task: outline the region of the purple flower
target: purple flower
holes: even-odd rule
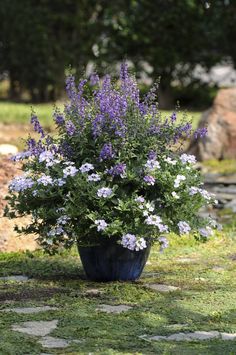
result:
[[[194,155],[182,154],[180,157],[181,162],[184,164],[188,163],[192,164],[196,163],[196,157]]]
[[[62,114],[55,114],[54,117],[55,123],[59,126],[63,125],[65,122],[64,118]]]
[[[110,175],[115,176],[119,176],[124,177],[126,170],[126,164],[122,163],[119,163],[114,166],[114,167],[111,168],[106,172]]]
[[[212,235],[213,233],[212,229],[208,226],[204,227],[206,228],[199,228],[199,230],[198,230],[201,236],[205,237],[206,238]]]
[[[45,136],[42,126],[41,126],[39,121],[36,115],[32,114],[31,119],[31,123],[33,126],[34,131],[40,134],[42,138]]]
[[[97,85],[99,82],[99,77],[96,73],[92,73],[94,74],[91,74],[90,79],[90,84],[93,86]]]
[[[150,175],[145,175],[147,176],[144,176],[143,180],[149,185],[154,185],[155,183],[155,178],[154,177]]]
[[[198,137],[202,138],[207,135],[208,131],[206,127],[201,127],[203,128],[198,128],[194,133],[194,135],[195,139],[200,138]]]
[[[103,231],[107,228],[108,224],[104,221],[106,220],[100,219],[99,220],[95,220],[94,222],[97,227],[97,231]]]
[[[76,128],[72,121],[68,121],[67,123],[66,121],[66,131],[69,136],[73,136],[76,130]]]
[[[170,117],[172,122],[175,122],[177,118],[177,116],[175,112],[173,112],[171,116],[172,117]]]
[[[34,182],[30,177],[22,176],[18,176],[11,181],[9,185],[9,190],[12,191],[17,192],[21,192],[27,189],[32,188],[33,184],[34,186]]]
[[[148,154],[148,159],[151,160],[156,160],[157,156],[156,152],[153,150],[151,150]]]
[[[122,236],[121,245],[125,248],[130,249],[128,250],[133,250],[138,251],[143,249],[147,247],[147,246],[146,242],[144,238],[141,238],[137,239],[135,235],[130,233],[128,233]]]
[[[109,197],[112,193],[113,192],[111,188],[108,188],[104,187],[99,189],[98,188],[97,195],[99,197],[101,197],[105,198]]]
[[[105,143],[102,148],[100,152],[99,158],[101,162],[102,161],[107,160],[113,158],[114,154],[113,152],[113,148],[111,143]]]
[[[82,165],[81,166],[79,169],[81,173],[86,173],[92,170],[94,170],[94,166],[90,163],[86,163]]]

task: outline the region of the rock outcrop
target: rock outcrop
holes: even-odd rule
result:
[[[199,124],[199,129],[207,125],[208,132],[207,136],[201,139],[193,140],[190,144],[189,152],[195,155],[199,161],[211,159],[236,159],[236,88],[230,88],[228,89],[223,89],[219,91],[211,109],[210,109],[203,113],[202,117]]]

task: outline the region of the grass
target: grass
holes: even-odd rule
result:
[[[236,249],[235,229],[230,232],[220,234],[206,243],[200,244],[192,237],[173,237],[170,248],[164,253],[160,254],[157,248],[153,248],[150,258],[151,264],[147,265],[140,280],[136,282],[91,283],[85,279],[76,250],[51,257],[43,255],[40,251],[32,253],[13,253],[0,255],[0,274],[4,276],[12,274],[25,274],[33,278],[28,283],[0,282],[0,308],[19,306],[33,306],[45,304],[58,307],[57,311],[26,315],[11,313],[1,313],[0,326],[0,354],[9,355],[39,354],[46,351],[37,343],[36,338],[11,331],[11,324],[32,320],[46,320],[59,319],[58,328],[50,335],[68,339],[79,339],[82,343],[73,343],[66,349],[49,350],[50,354],[127,354],[175,354],[179,355],[236,354],[236,343],[232,341],[213,340],[197,342],[158,342],[141,339],[141,335],[166,335],[178,332],[189,332],[197,330],[209,331],[214,330],[231,333],[236,332],[236,281],[235,277]],[[99,305],[104,304],[124,304],[133,306],[132,310],[119,314],[105,314],[96,310]],[[145,284],[154,282],[178,286],[182,290],[166,294],[155,292],[147,288]],[[86,291],[92,288],[100,289],[103,293],[96,295],[86,295]],[[193,259],[191,263],[181,262],[180,257]],[[215,271],[213,266],[222,266],[223,270]],[[6,299],[11,300],[10,304],[6,303]]]
[[[36,104],[38,105],[32,104],[18,103],[8,102],[0,102],[0,122],[8,124],[25,124],[29,123],[29,120],[32,106],[39,117],[41,122],[44,127],[51,127],[53,122],[52,116],[53,108],[53,104]],[[196,127],[201,115],[201,112],[189,112],[189,117],[193,119],[193,123],[194,127]],[[164,114],[169,115],[171,114],[171,111],[163,111]],[[59,107],[63,107],[61,103],[59,103]]]
[[[213,173],[218,173],[226,175],[229,174],[236,173],[236,160],[232,159],[227,159],[219,161],[217,160],[208,160],[204,162],[203,161],[203,166],[207,167],[208,172]]]

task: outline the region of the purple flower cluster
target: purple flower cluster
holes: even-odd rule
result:
[[[150,175],[145,175],[143,179],[146,184],[147,182],[147,185],[154,185],[155,183],[155,178],[154,177]]]
[[[115,167],[110,168],[107,172],[108,174],[114,176],[112,177],[119,176],[124,177],[126,170],[126,164],[124,163],[119,163],[114,166]]]
[[[70,121],[70,120],[66,122],[66,131],[69,136],[73,136],[76,130],[76,128],[72,121]]]
[[[101,162],[102,161],[110,159],[114,157],[113,148],[111,143],[105,143],[102,148],[100,152],[99,158]]]

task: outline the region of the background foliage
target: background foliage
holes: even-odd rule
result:
[[[54,100],[60,97],[63,89],[65,67],[70,66],[80,72],[85,70],[87,64],[93,62],[102,73],[112,69],[115,64],[125,58],[131,60],[138,74],[144,72],[153,79],[161,76],[160,101],[166,107],[170,104],[173,98],[186,97],[190,100],[195,96],[196,100],[201,100],[196,92],[200,85],[192,76],[192,71],[196,64],[201,64],[204,68],[209,68],[216,63],[226,61],[235,64],[236,60],[236,55],[234,43],[236,28],[235,22],[236,12],[236,3],[231,0],[216,0],[212,3],[201,0],[184,0],[180,1],[168,0],[134,0],[130,1],[120,0],[115,1],[101,0],[81,0],[77,1],[69,0],[58,1],[52,0],[1,0],[0,13],[0,72],[3,77],[7,75],[10,81],[10,99],[20,99],[23,91],[27,90],[30,100],[40,102]],[[177,78],[179,90],[173,90],[171,84]],[[151,70],[143,66],[144,62],[150,66]]]

